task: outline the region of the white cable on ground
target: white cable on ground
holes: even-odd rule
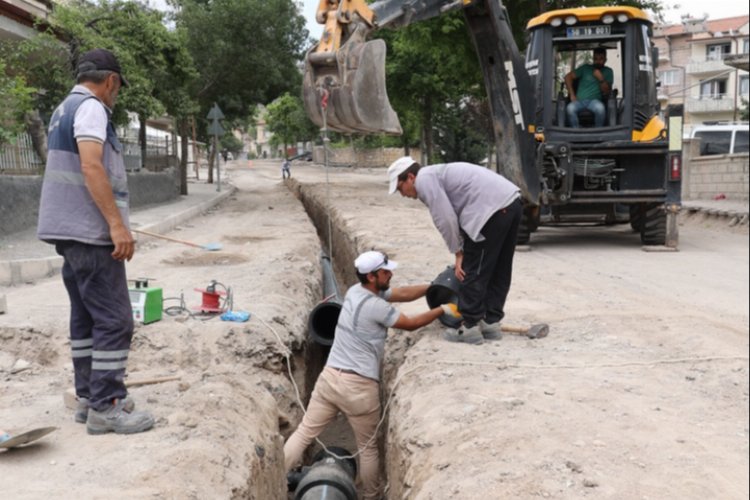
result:
[[[314,439],[329,455],[341,460],[357,457],[376,437],[380,428],[386,417],[388,409],[395,395],[396,389],[404,377],[422,368],[433,367],[436,363],[441,364],[471,366],[490,366],[502,369],[508,369],[512,368],[541,370],[560,369],[584,369],[617,368],[635,366],[650,366],[667,364],[702,363],[716,361],[749,361],[749,356],[709,356],[707,357],[670,358],[648,361],[637,361],[617,363],[606,363],[586,365],[542,365],[511,363],[456,360],[442,359],[432,360],[428,363],[420,363],[406,370],[399,373],[390,390],[389,395],[383,408],[381,417],[373,434],[363,447],[357,450],[354,454],[346,456],[340,456],[330,451],[319,438]],[[305,415],[307,413],[297,385],[291,371],[291,352],[273,327],[256,314],[255,317],[273,333],[282,348],[282,352],[286,360],[288,374],[295,391],[297,403]]]

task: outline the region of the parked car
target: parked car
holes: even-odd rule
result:
[[[720,124],[706,124],[695,126],[691,133],[691,138],[696,138],[700,139],[700,156],[743,153],[749,153],[749,143],[748,122],[743,123]]]
[[[290,161],[298,160],[303,161],[312,161],[312,152],[308,151],[306,151],[294,156],[289,158]]]

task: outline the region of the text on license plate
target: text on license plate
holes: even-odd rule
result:
[[[598,25],[594,26],[567,27],[567,37],[569,38],[590,37],[606,35],[610,34],[610,25]]]

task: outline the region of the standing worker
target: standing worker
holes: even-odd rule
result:
[[[377,499],[379,462],[376,432],[380,414],[379,381],[388,327],[411,331],[426,325],[444,314],[457,318],[457,310],[453,304],[447,304],[411,317],[401,313],[388,302],[409,302],[425,296],[429,284],[390,288],[390,281],[397,264],[381,252],[369,251],[358,256],[354,263],[359,281],[347,291],[335,331],[334,341],[325,366],[317,380],[306,412],[300,425],[287,441],[284,448],[286,470],[290,471],[301,458],[306,448],[340,412],[345,415],[354,433],[359,453],[359,468],[364,500]]]
[[[402,196],[421,200],[428,208],[434,223],[455,258],[455,274],[460,283],[458,298],[458,308],[463,318],[462,328],[445,330],[445,338],[450,341],[479,344],[485,340],[497,340],[501,338],[500,323],[504,316],[504,305],[510,288],[514,253],[522,209],[519,188],[501,175],[481,166],[462,162],[432,165],[423,167],[409,156],[394,161],[389,168],[389,195],[399,191]]]
[[[125,263],[134,255],[135,243],[129,228],[129,199],[126,173],[120,144],[111,120],[111,114],[121,86],[128,86],[116,57],[106,49],[95,49],[80,56],[77,69],[77,84],[55,111],[50,121],[48,143],[48,157],[43,181],[37,234],[41,240],[55,245],[56,250],[63,258],[62,277],[71,302],[70,339],[78,404],[74,420],[87,424],[88,434],[118,433],[127,434],[147,431],[155,422],[149,413],[134,410],[134,403],[127,395],[124,379],[133,330],[132,310],[126,278]]]
[[[286,179],[291,177],[290,168],[290,160],[287,158],[285,158],[282,163],[282,179]]]

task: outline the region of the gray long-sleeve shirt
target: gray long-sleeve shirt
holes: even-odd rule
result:
[[[427,166],[420,169],[416,178],[415,185],[417,196],[428,208],[435,225],[445,241],[450,252],[455,253],[463,248],[463,242],[460,232],[461,228],[475,242],[483,241],[484,237],[480,233],[481,229],[494,213],[508,206],[520,196],[519,188],[507,179],[495,172],[481,166],[463,162],[452,163]]]

